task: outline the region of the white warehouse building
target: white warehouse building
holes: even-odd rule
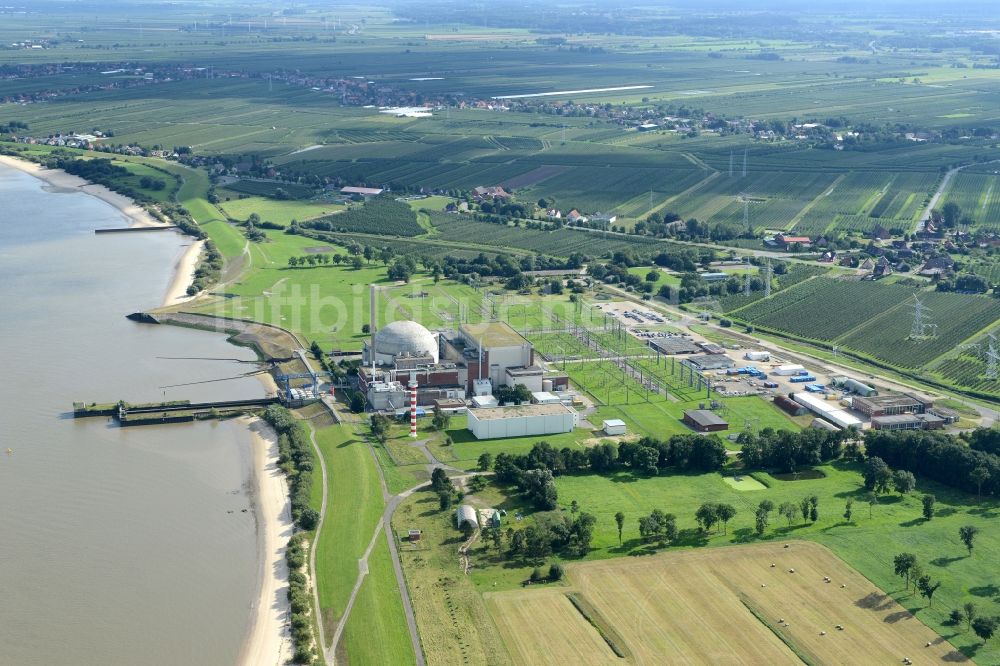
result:
[[[794,393],[793,400],[811,411],[818,416],[832,423],[840,428],[845,429],[853,426],[861,430],[863,422],[846,411],[839,408],[837,404],[819,398],[809,393]]]
[[[567,405],[558,404],[537,404],[505,407],[473,409],[467,411],[467,427],[478,440],[495,439],[525,436],[535,436],[570,432],[577,426],[579,418],[577,412]]]

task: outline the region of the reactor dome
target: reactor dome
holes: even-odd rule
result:
[[[376,331],[374,338],[375,355],[379,363],[392,363],[396,356],[428,355],[433,357],[435,364],[439,358],[439,350],[437,338],[425,327],[414,321],[395,321]]]

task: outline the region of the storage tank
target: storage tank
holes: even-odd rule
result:
[[[542,387],[543,391],[547,392],[551,392],[553,389],[553,381],[550,379],[543,379],[542,383]]]

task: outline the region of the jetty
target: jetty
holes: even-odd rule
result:
[[[95,234],[124,233],[175,230],[180,228],[176,225],[157,225],[155,226],[137,226],[129,227],[107,228],[101,228],[93,230]]]
[[[113,418],[120,426],[151,425],[186,422],[239,415],[255,409],[261,409],[280,402],[279,397],[265,397],[263,398],[195,403],[185,400],[158,403],[130,404],[124,401],[116,403],[73,403],[73,418],[83,418],[103,416]]]

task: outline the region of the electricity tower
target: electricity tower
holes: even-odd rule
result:
[[[937,334],[937,325],[930,321],[930,309],[925,306],[915,294],[914,296],[914,302],[911,307],[914,309],[910,335],[907,338],[911,340],[924,340]]]

